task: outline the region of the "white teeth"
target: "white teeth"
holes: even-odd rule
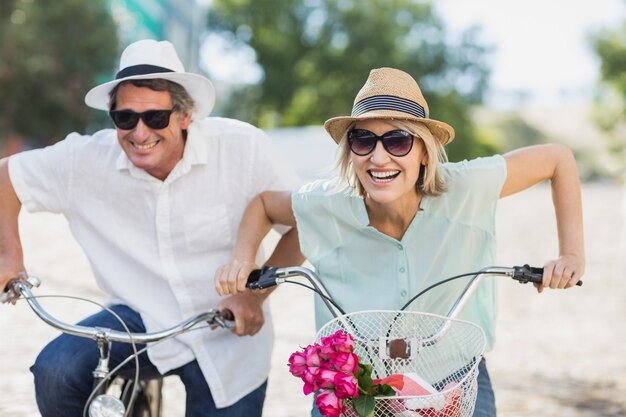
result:
[[[159,142],[154,142],[146,144],[138,144],[134,142],[133,143],[134,147],[144,150],[153,148]]]
[[[371,176],[372,176],[377,179],[388,179],[395,176],[399,174],[400,170],[398,170],[394,171],[380,172],[370,171]]]

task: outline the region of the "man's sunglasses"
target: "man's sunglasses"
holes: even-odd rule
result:
[[[129,110],[113,110],[109,112],[109,114],[118,129],[129,130],[134,129],[137,125],[140,118],[149,129],[165,129],[169,124],[171,114],[178,109],[177,108],[176,104],[172,109],[150,110],[139,113]]]
[[[381,136],[377,136],[371,131],[363,129],[353,129],[348,132],[347,137],[351,151],[357,155],[362,156],[370,154],[375,148],[378,141],[381,141],[385,150],[390,154],[397,157],[401,157],[406,155],[412,150],[414,136],[408,132],[401,130],[395,130],[387,132]]]

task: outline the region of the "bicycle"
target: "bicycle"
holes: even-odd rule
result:
[[[458,319],[460,313],[485,276],[505,276],[524,284],[542,282],[543,268],[536,268],[526,265],[510,267],[488,267],[476,272],[467,273],[444,279],[419,292],[397,311],[362,311],[347,313],[338,305],[312,270],[302,267],[275,268],[267,267],[251,272],[246,286],[251,289],[263,289],[286,283],[302,285],[318,294],[334,318],[323,326],[316,334],[316,343],[340,331],[351,335],[354,340],[354,353],[364,362],[372,366],[372,378],[383,379],[392,375],[409,375],[420,387],[419,393],[375,397],[374,416],[395,417],[469,417],[473,414],[477,393],[478,368],[483,356],[486,343],[483,329],[472,323]],[[463,277],[472,277],[445,316],[406,310],[413,301],[435,287]],[[354,408],[347,406],[341,417],[358,417]],[[309,286],[288,278],[301,277],[309,281]]]
[[[209,327],[219,327],[232,330],[235,326],[233,314],[228,310],[221,311],[213,309],[190,318],[168,329],[151,333],[131,333],[122,322],[125,332],[104,328],[89,327],[69,324],[59,320],[53,316],[41,306],[32,290],[40,285],[40,280],[35,277],[21,274],[17,279],[10,281],[5,292],[0,295],[0,304],[9,303],[13,304],[20,299],[25,300],[36,315],[49,325],[67,334],[95,340],[99,355],[99,361],[93,372],[93,381],[92,390],[83,410],[83,416],[96,417],[160,417],[162,406],[161,390],[163,383],[163,378],[141,379],[137,366],[137,357],[152,344],[171,338],[189,331]],[[113,342],[132,344],[134,353],[123,361],[115,369],[109,369],[109,353]],[[122,366],[132,360],[136,361],[135,375],[129,378],[116,373]],[[138,351],[136,345],[147,345]]]

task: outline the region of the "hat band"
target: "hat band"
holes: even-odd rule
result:
[[[428,118],[428,114],[422,106],[414,101],[395,96],[380,95],[365,98],[354,105],[351,117],[357,117],[372,110],[393,110],[407,113],[419,118]]]
[[[144,64],[127,67],[119,71],[116,75],[116,79],[120,79],[125,78],[131,76],[143,75],[155,73],[176,72],[170,69],[158,66]]]

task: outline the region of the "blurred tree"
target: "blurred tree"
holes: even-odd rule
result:
[[[609,150],[617,157],[622,171],[626,166],[626,22],[619,27],[612,29],[606,29],[593,35],[591,39],[593,47],[601,62],[601,85],[598,90],[596,111],[594,115],[597,125],[607,133],[610,141]]]
[[[117,29],[107,9],[107,2],[100,0],[57,0],[53,1],[35,0],[1,0],[0,8],[0,138],[19,137],[37,141],[36,145],[43,145],[60,139],[73,130],[84,130],[95,114],[85,106],[83,99],[85,94],[96,82],[97,75],[110,73],[118,52]]]
[[[521,147],[541,144],[549,142],[549,140],[545,133],[516,114],[506,114],[497,122],[496,126],[501,133],[502,139],[502,151],[507,152]]]
[[[432,118],[445,121],[455,127],[458,139],[448,148],[451,160],[485,154],[494,150],[489,144],[480,143],[471,120],[472,105],[481,102],[488,75],[486,61],[489,49],[477,43],[478,28],[466,31],[454,45],[448,38],[443,24],[433,12],[430,3],[411,0],[335,0],[281,0],[280,5],[274,0],[213,0],[209,18],[209,32],[229,45],[231,51],[252,48],[262,73],[260,82],[235,90],[222,110],[227,115],[250,121],[264,127],[318,125],[331,116],[350,114],[353,99],[367,77],[370,69],[383,66],[395,67],[406,71],[416,78],[429,103]]]

